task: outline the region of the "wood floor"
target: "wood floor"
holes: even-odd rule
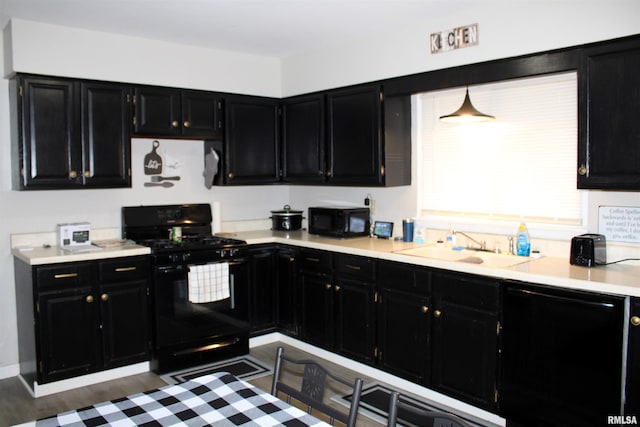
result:
[[[0,427],[9,426],[22,423],[49,416],[66,411],[92,405],[96,403],[160,387],[166,385],[155,373],[144,373],[68,391],[34,399],[28,392],[25,387],[17,377],[0,380]],[[269,366],[273,366],[277,346],[282,343],[274,343],[252,348],[250,354]],[[355,379],[356,373],[324,360],[325,366],[347,379]],[[269,391],[272,377],[269,375],[249,381],[263,390]],[[295,358],[315,357],[294,347],[284,345],[285,353]],[[358,416],[358,427],[379,426],[383,425],[363,416]],[[328,396],[339,393],[340,389],[326,391]],[[365,383],[371,379],[365,377]]]

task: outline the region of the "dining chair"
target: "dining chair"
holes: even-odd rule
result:
[[[271,394],[278,397],[278,391],[285,395],[287,403],[291,404],[292,397],[307,406],[307,413],[312,414],[312,409],[329,416],[329,422],[332,426],[336,420],[344,424],[348,427],[355,427],[363,384],[363,379],[357,378],[352,382],[332,373],[314,360],[297,360],[284,356],[284,347],[278,347],[277,350],[272,385]],[[347,387],[346,393],[351,393],[351,400],[348,413],[339,410],[327,404],[324,400],[325,387],[329,380],[333,380]],[[287,370],[296,366],[304,371],[299,389],[290,381],[284,382],[282,378],[283,362],[287,362]]]
[[[400,393],[395,391],[390,393],[390,401],[389,405],[387,427],[396,427],[399,414],[402,410],[402,417],[406,417],[410,424],[422,427],[472,427],[466,421],[450,413],[437,411],[429,411],[406,403],[400,400]]]

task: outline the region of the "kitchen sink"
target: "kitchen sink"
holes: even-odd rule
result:
[[[400,250],[394,252],[400,254],[433,259],[452,262],[459,262],[473,264],[488,268],[504,268],[524,263],[532,260],[528,257],[519,257],[514,255],[502,254],[480,250],[469,249],[457,250],[440,246],[422,246],[416,248]]]

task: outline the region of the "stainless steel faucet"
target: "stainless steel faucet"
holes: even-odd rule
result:
[[[486,250],[486,241],[483,241],[481,242],[473,238],[467,234],[463,232],[458,231],[454,231],[454,234],[459,234],[464,236],[468,239],[479,245],[481,250]]]

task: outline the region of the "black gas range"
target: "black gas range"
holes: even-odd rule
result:
[[[241,240],[212,235],[212,215],[210,204],[185,204],[181,205],[135,206],[122,208],[122,237],[151,248],[152,282],[151,293],[153,335],[152,368],[160,373],[221,360],[248,353],[249,313],[247,243]],[[194,292],[204,292],[208,297],[196,296]],[[214,288],[218,293],[207,292]]]

